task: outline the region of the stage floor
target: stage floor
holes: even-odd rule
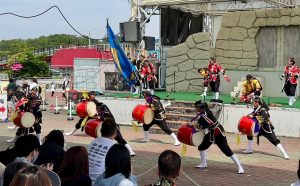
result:
[[[165,98],[173,99],[177,101],[190,101],[194,102],[200,99],[202,99],[201,94],[203,93],[191,92],[174,92],[170,93],[165,91],[155,92],[155,95],[159,96],[162,99],[167,99]],[[281,98],[273,97],[263,97],[266,103],[270,104],[270,103],[274,104],[278,104],[286,108],[300,108],[300,100],[297,99],[293,106],[289,106],[288,103],[288,98],[286,97]],[[141,96],[136,94],[132,94],[128,92],[106,92],[104,96],[108,97],[129,98],[138,98]],[[224,104],[231,104],[233,100],[233,98],[231,98],[229,94],[221,94],[220,97]],[[212,99],[212,94],[208,92],[208,97],[207,95],[206,100],[208,100]],[[237,104],[245,105],[246,104],[240,103]],[[168,97],[166,96],[169,95]]]

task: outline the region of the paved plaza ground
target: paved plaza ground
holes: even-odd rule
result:
[[[260,145],[254,145],[254,154],[248,155],[241,153],[247,145],[246,136],[242,136],[241,144],[238,146],[236,140],[236,135],[232,134],[227,134],[228,142],[233,151],[237,155],[245,169],[245,174],[241,175],[237,174],[237,168],[230,158],[226,157],[218,148],[215,144],[208,149],[208,169],[197,169],[193,167],[199,163],[199,153],[196,147],[188,146],[186,155],[182,156],[182,163],[180,176],[178,177],[177,184],[186,186],[199,185],[288,185],[297,180],[296,171],[298,167],[298,161],[300,157],[300,138],[291,138],[279,137],[282,144],[291,158],[290,160],[284,160],[281,155],[274,146],[263,137],[260,138]],[[171,137],[165,134],[150,134],[151,142],[145,144],[139,142],[143,136],[142,128],[137,132],[130,126],[121,126],[121,131],[124,137],[136,152],[136,156],[132,158],[133,170],[133,174],[138,176],[139,185],[143,185],[155,182],[157,180],[156,169],[158,156],[163,150],[170,149],[175,151],[181,154],[182,146],[177,147],[172,145],[173,141]],[[53,114],[49,109],[43,113],[43,123],[42,136],[46,135],[53,129],[58,129],[66,131],[70,131],[78,120],[76,115],[73,121],[67,121],[67,111],[62,112],[58,115]],[[78,132],[75,136],[66,136],[65,139],[68,146],[80,145],[87,146],[94,138],[87,136],[82,132]],[[0,123],[0,150],[3,150],[9,146],[5,141],[14,135],[16,131],[10,131],[7,127],[12,125],[12,123]]]

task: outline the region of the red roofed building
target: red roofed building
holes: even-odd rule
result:
[[[96,58],[104,60],[113,61],[112,55],[110,51],[98,51],[97,49],[93,48],[72,48],[70,49],[62,49],[58,51],[52,56],[51,61],[51,67],[54,68],[73,68],[74,66],[74,59],[77,58],[91,58],[95,59]]]

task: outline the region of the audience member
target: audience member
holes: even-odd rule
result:
[[[89,164],[90,176],[93,183],[95,183],[96,178],[105,171],[105,159],[107,152],[109,149],[115,142],[113,141],[117,134],[117,126],[114,120],[112,119],[105,119],[102,124],[100,132],[101,133],[101,137],[96,138],[95,140],[91,142],[88,149],[89,159]]]
[[[3,179],[3,186],[9,186],[15,175],[18,171],[26,167],[28,167],[28,164],[24,162],[14,162],[10,164],[5,168]]]
[[[10,184],[10,186],[52,186],[50,179],[47,174],[46,171],[41,168],[37,166],[29,166],[17,172]]]
[[[291,186],[300,186],[300,161],[299,159],[298,172],[297,170],[298,178],[299,180],[291,184]]]
[[[108,151],[105,160],[105,164],[106,168],[104,173],[102,174],[96,179],[95,186],[135,186],[137,185],[137,181],[135,176],[131,175],[131,159],[130,154],[128,150],[124,145],[118,144],[114,144]]]
[[[58,173],[60,177],[62,186],[90,186],[92,182],[89,176],[88,158],[88,154],[86,148],[82,146],[75,146],[73,147],[72,147],[66,151]]]
[[[48,135],[44,137],[44,142],[40,149],[39,155],[35,163],[35,164],[40,165],[49,163],[53,163],[53,170],[54,172],[58,172],[58,168],[60,167],[61,162],[62,162],[65,151],[64,150],[64,136],[62,131],[58,130],[52,130]]]
[[[159,180],[157,183],[148,185],[149,186],[163,186],[167,185],[169,186],[173,186],[177,185],[175,183],[179,175],[181,164],[181,157],[175,152],[171,150],[166,150],[160,154],[158,161],[158,172]]]

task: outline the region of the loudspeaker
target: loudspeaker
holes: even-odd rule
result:
[[[120,23],[120,31],[121,37],[123,42],[139,42],[141,39],[140,26],[140,22],[134,21],[129,21],[131,22],[126,22]]]
[[[144,35],[143,39],[145,43],[145,50],[155,50],[155,37],[145,36]]]

